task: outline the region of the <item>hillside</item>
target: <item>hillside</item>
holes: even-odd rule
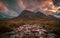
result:
[[[4,19],[0,20],[0,33],[3,32],[10,31],[22,25],[27,24],[33,24],[31,25],[35,24],[42,25],[50,31],[59,31],[60,29],[60,19],[58,19],[52,16],[47,16],[40,12],[35,13],[30,11],[25,10],[25,11],[22,12],[18,17],[9,19]]]

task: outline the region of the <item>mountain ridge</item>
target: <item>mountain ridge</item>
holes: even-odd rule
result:
[[[30,19],[46,19],[55,20],[59,20],[59,19],[51,15],[48,15],[48,16],[39,11],[36,13],[35,13],[31,11],[26,10],[22,11],[22,12],[18,17],[10,18],[0,19],[1,20],[7,20],[18,19],[25,19],[23,18]]]

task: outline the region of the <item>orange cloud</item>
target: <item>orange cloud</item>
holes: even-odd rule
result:
[[[53,0],[18,0],[18,6],[19,4],[20,8],[24,8],[22,9],[33,11],[37,8],[41,9],[39,10],[46,14],[48,15],[55,14],[56,14],[57,10],[58,10],[56,6],[54,5]]]

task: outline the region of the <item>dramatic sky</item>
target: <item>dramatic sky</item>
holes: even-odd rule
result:
[[[40,11],[45,14],[47,15],[51,15],[55,14],[54,16],[58,18],[60,18],[60,14],[58,17],[57,15],[59,14],[56,15],[56,12],[60,12],[60,11],[55,10],[58,8],[60,8],[59,5],[60,7],[60,0],[56,1],[58,0],[54,0],[54,5],[52,0],[1,0],[0,3],[0,18],[11,18],[19,16],[20,14],[23,10],[27,10],[35,12]],[[56,5],[58,6],[55,6]]]

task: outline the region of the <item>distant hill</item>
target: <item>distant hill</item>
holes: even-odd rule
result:
[[[31,11],[24,10],[18,17],[19,18],[20,17],[21,18],[25,18],[34,19],[38,18],[36,19],[59,19],[51,15],[48,15],[48,16],[39,11],[40,12],[35,13]]]

